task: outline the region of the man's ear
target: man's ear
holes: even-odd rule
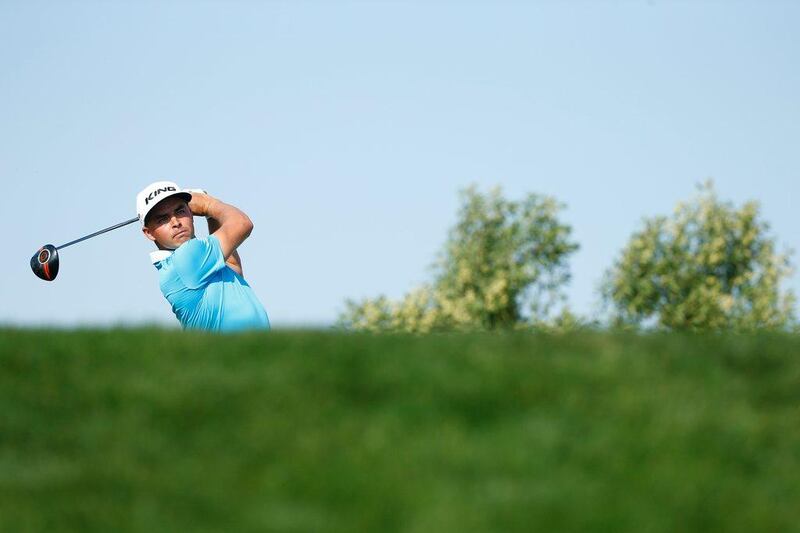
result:
[[[150,240],[154,242],[156,241],[156,238],[149,229],[145,226],[143,226],[142,229],[143,234]]]

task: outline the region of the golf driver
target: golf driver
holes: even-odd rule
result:
[[[47,244],[41,247],[32,257],[30,263],[33,272],[40,278],[47,281],[53,281],[57,276],[59,269],[59,261],[58,250],[62,249],[96,236],[113,230],[138,221],[138,217],[133,218],[93,233],[69,242],[57,247],[51,244]]]

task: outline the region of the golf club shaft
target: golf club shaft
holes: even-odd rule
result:
[[[83,241],[93,237],[113,230],[138,221],[139,220],[138,216],[133,218],[104,229],[98,231],[91,234],[72,241],[57,247],[58,250],[65,248],[72,245]]]

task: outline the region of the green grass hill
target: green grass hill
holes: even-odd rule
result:
[[[520,333],[411,336],[299,331],[224,336],[153,329],[58,331],[0,329],[0,532],[406,532],[410,533],[572,531],[643,532],[800,531],[800,337],[775,335],[743,336],[621,335],[593,333],[546,337]]]

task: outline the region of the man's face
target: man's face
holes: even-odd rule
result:
[[[158,244],[160,248],[175,249],[185,242],[194,237],[193,216],[185,200],[176,197],[172,197],[161,201],[149,212],[146,218],[146,223],[142,230],[146,237]]]

